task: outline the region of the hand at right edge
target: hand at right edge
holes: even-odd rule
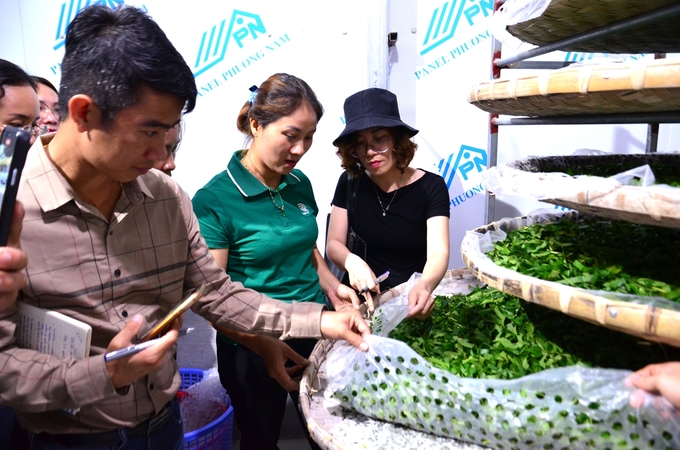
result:
[[[631,374],[626,380],[626,385],[639,388],[631,394],[630,400],[631,406],[638,408],[644,405],[646,396],[645,393],[660,395],[664,398],[677,409],[680,409],[680,362],[667,362],[658,364],[651,364]]]

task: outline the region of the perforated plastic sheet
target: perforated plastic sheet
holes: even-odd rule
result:
[[[408,289],[404,294],[389,301],[378,309],[376,315],[381,324],[380,331],[368,338],[369,352],[361,352],[345,343],[337,342],[329,352],[326,362],[326,396],[334,398],[344,407],[372,417],[442,436],[454,437],[466,441],[496,448],[660,448],[680,448],[680,415],[671,405],[659,397],[651,396],[642,408],[634,409],[629,404],[630,389],[623,383],[629,371],[571,367],[548,370],[514,380],[492,380],[460,378],[434,367],[403,343],[384,337],[396,324],[392,318],[401,314],[398,309],[406,308]]]

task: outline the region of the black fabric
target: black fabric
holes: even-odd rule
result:
[[[346,179],[346,194],[345,198],[348,199],[345,203],[348,217],[348,230],[346,240],[347,247],[351,252],[356,254],[365,260],[367,252],[367,243],[352,229],[355,222],[354,210],[356,202],[356,197],[359,185],[358,178],[354,178],[351,174],[345,172],[344,175]],[[349,282],[343,281],[348,279],[347,273],[333,263],[329,257],[326,249],[324,257],[326,263],[330,270],[338,280],[347,284]],[[328,242],[328,233],[330,218],[330,212],[327,217],[326,226],[326,246]],[[332,309],[332,305],[327,305]]]
[[[355,230],[366,242],[368,247],[366,261],[376,276],[390,270],[390,277],[380,284],[381,291],[398,285],[408,280],[414,272],[422,273],[427,257],[427,229],[426,222],[429,218],[439,216],[450,216],[449,196],[447,187],[441,176],[425,171],[424,175],[416,181],[399,189],[384,217],[377,196],[378,194],[385,208],[389,204],[395,192],[385,193],[367,176],[360,176],[355,208]],[[342,208],[346,201],[346,176],[342,174],[337,184],[332,204]]]
[[[369,88],[356,93],[346,99],[343,106],[346,126],[339,136],[333,141],[333,145],[338,146],[342,138],[359,131],[374,127],[382,127],[386,128],[395,127],[399,127],[405,129],[410,137],[418,133],[418,130],[408,125],[401,120],[399,111],[397,98],[395,94],[384,89],[378,88]]]
[[[227,344],[217,336],[217,359],[220,381],[230,397],[234,411],[235,421],[241,436],[240,450],[276,450],[286,407],[287,396],[290,395],[296,407],[296,411],[304,432],[312,449],[315,450],[321,448],[312,440],[299,407],[299,392],[287,392],[270,376],[261,357],[244,346]],[[307,359],[310,355],[317,341],[313,339],[290,339],[285,342],[294,350]]]

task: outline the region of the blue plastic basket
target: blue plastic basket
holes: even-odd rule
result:
[[[227,411],[211,423],[201,428],[185,434],[184,437],[187,450],[231,450],[233,437],[233,408],[230,404]],[[203,379],[204,371],[200,369],[196,369],[181,368],[180,372],[182,383],[180,388],[185,389]]]

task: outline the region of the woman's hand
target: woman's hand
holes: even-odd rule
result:
[[[409,311],[407,318],[412,318],[420,320],[426,320],[432,313],[435,305],[434,298],[424,284],[419,282],[411,290],[408,295]]]
[[[339,282],[334,292],[336,299],[338,300],[333,302],[334,308],[337,312],[338,311],[348,308],[358,310],[360,307],[360,301],[354,289]]]
[[[371,291],[375,292],[376,295],[380,293],[379,285],[375,284],[376,276],[364,260],[358,256],[351,253],[347,258],[345,263],[345,267],[349,276],[350,285],[357,291],[361,292],[368,288],[368,290],[362,294],[366,300],[367,306],[370,312],[373,312],[375,308]]]
[[[296,352],[285,342],[275,338],[266,336],[254,336],[253,340],[249,343],[249,348],[262,357],[270,377],[277,381],[281,387],[288,391],[299,391],[299,377],[291,378],[311,363],[308,360]],[[286,367],[286,364],[290,360],[296,365]]]
[[[308,360],[296,352],[287,344],[283,341],[272,337],[241,332],[225,328],[208,321],[206,322],[220,333],[226,336],[251,350],[262,358],[268,373],[270,377],[277,381],[282,388],[289,392],[299,390],[299,379],[291,377],[309,364]],[[289,360],[296,365],[285,367]]]

